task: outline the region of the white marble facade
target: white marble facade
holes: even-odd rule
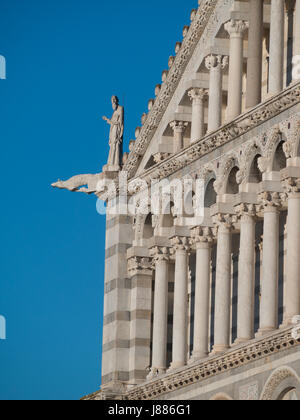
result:
[[[291,400],[300,398],[300,340],[293,339],[293,318],[300,313],[300,76],[295,64],[300,54],[300,0],[199,0],[198,8],[192,11],[190,25],[183,28],[183,41],[176,43],[175,56],[169,58],[169,69],[163,72],[162,84],[155,87],[155,97],[148,102],[149,113],[144,115],[123,165],[132,183],[131,195],[138,195],[142,189],[138,179],[147,184],[153,179],[203,179],[205,184],[205,217],[198,223],[172,214],[167,217],[116,215],[107,217],[106,260],[102,389],[87,399],[244,399],[282,399]],[[105,172],[98,177],[114,179],[119,175]],[[110,196],[108,200],[120,200]]]

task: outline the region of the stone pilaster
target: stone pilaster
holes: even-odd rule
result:
[[[258,211],[262,212],[264,217],[263,240],[263,259],[260,308],[260,326],[258,336],[265,334],[274,330],[278,327],[278,293],[279,271],[279,210],[281,206],[281,201],[280,194],[275,192],[262,192],[258,197],[259,204]]]
[[[192,143],[196,141],[201,139],[204,135],[204,101],[207,96],[208,92],[207,90],[198,88],[194,88],[188,92],[188,94],[192,101],[192,117],[191,140]]]
[[[230,348],[230,337],[231,319],[230,315],[231,297],[231,283],[232,265],[231,261],[232,249],[232,233],[235,217],[229,215],[219,214],[213,217],[214,222],[217,229],[217,256],[216,279],[215,315],[215,332],[213,354],[222,353]]]
[[[270,35],[270,50],[269,73],[269,91],[272,96],[282,91],[283,87],[284,56],[284,36],[285,2],[282,0],[271,0],[271,12]]]
[[[120,384],[129,380],[130,327],[130,312],[131,282],[128,275],[127,268],[127,251],[132,245],[132,218],[121,215],[108,215],[106,225],[106,245],[105,268],[104,320],[103,335],[102,368],[102,383],[104,387],[112,390]]]
[[[191,362],[202,359],[208,356],[209,350],[209,344],[208,340],[209,336],[210,287],[211,269],[211,253],[214,236],[213,228],[199,226],[191,230],[192,242],[196,248],[196,277],[195,300],[194,329],[194,347]]]
[[[152,287],[152,276],[151,258],[149,258],[148,250],[140,247],[135,247],[128,250],[128,272],[131,283],[130,314],[130,340],[129,363],[129,384],[138,384],[146,380],[147,373],[147,368],[150,364],[151,344],[151,321]]]
[[[158,246],[150,249],[150,254],[153,259],[153,265],[155,269],[155,284],[154,307],[153,337],[152,360],[151,371],[148,376],[148,380],[166,372],[167,364],[167,340],[168,318],[168,291],[169,269],[169,249],[166,247],[158,247]]]
[[[184,140],[183,135],[188,123],[181,121],[174,121],[170,123],[170,127],[173,129],[174,135],[174,143],[173,148],[174,154],[175,154],[181,151],[184,147]]]
[[[228,99],[227,120],[230,121],[237,117],[242,112],[243,72],[243,37],[248,25],[245,21],[239,20],[232,20],[225,24],[225,30],[230,34],[230,55],[229,70],[228,93]]]
[[[173,324],[173,346],[172,363],[170,369],[173,370],[185,366],[187,363],[187,326],[188,321],[187,317],[188,309],[188,262],[189,238],[176,236],[171,238],[171,242],[173,247],[173,252],[175,255],[175,280],[174,301]]]
[[[209,98],[208,119],[208,133],[216,130],[221,127],[222,121],[222,72],[228,64],[228,57],[220,55],[212,55],[207,56],[205,62],[206,67],[210,72]]]

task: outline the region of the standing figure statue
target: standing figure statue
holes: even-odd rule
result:
[[[113,96],[111,102],[112,100],[112,107],[114,112],[111,120],[104,116],[103,120],[107,122],[110,126],[109,144],[110,148],[109,156],[107,165],[104,168],[104,170],[109,171],[118,171],[121,169],[123,150],[124,119],[124,108],[119,105],[119,100],[117,96]]]

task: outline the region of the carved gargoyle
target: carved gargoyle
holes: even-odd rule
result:
[[[79,175],[73,177],[66,181],[57,180],[59,181],[52,184],[52,188],[64,189],[68,190],[72,192],[82,192],[88,194],[94,194],[97,190],[97,183],[99,182],[101,174],[85,174]]]

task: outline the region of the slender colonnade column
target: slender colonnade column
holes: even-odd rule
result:
[[[263,247],[263,259],[262,276],[261,293],[260,316],[260,321],[259,336],[277,329],[278,328],[278,288],[279,266],[279,208],[281,204],[281,201],[278,193],[265,192],[259,195],[259,200],[264,216]]]
[[[208,91],[204,89],[199,88],[195,88],[187,92],[192,101],[192,117],[191,140],[192,143],[196,141],[201,139],[204,135],[204,101],[208,93]]]
[[[173,129],[174,133],[174,145],[173,149],[174,153],[175,154],[183,150],[184,146],[184,140],[183,136],[185,128],[187,127],[187,123],[182,121],[174,121],[170,123],[170,127]]]
[[[263,0],[250,0],[250,15],[248,45],[247,75],[247,89],[246,108],[252,108],[261,102],[262,94],[262,61],[263,23]]]
[[[209,337],[209,316],[210,304],[209,300],[210,296],[210,284],[211,262],[211,254],[213,239],[212,229],[205,227],[197,227],[192,230],[193,241],[196,246],[196,276],[195,299],[194,333],[194,346],[192,358],[192,362],[207,357],[209,350],[208,335]]]
[[[216,130],[221,126],[222,122],[222,70],[224,70],[228,64],[228,56],[216,55],[211,55],[207,56],[205,62],[206,67],[210,72],[209,98],[208,121],[208,133]]]
[[[169,260],[169,252],[168,248],[154,247],[150,253],[153,258],[153,261],[155,265],[155,284],[154,307],[153,336],[152,365],[150,374],[148,378],[151,378],[160,374],[165,373],[166,369],[167,343],[168,307],[168,294]]]
[[[240,219],[240,249],[238,274],[238,320],[237,343],[242,343],[250,340],[254,338],[254,307],[255,277],[255,218],[256,212],[255,205],[246,204],[242,204],[235,209]]]
[[[285,2],[282,0],[272,0],[271,3],[270,43],[270,53],[269,76],[269,90],[270,94],[274,95],[282,91],[283,87],[284,56],[284,34]]]
[[[240,115],[242,111],[243,71],[243,39],[244,33],[248,27],[248,23],[241,20],[232,20],[225,24],[225,30],[229,33],[230,37],[229,79],[228,86],[228,99],[227,120],[230,121]]]
[[[215,322],[214,343],[213,354],[222,353],[230,348],[230,314],[231,292],[231,273],[232,238],[233,220],[231,216],[219,214],[214,220],[218,229],[217,240],[217,256],[216,279],[215,315]]]
[[[289,178],[285,182],[285,190],[288,194],[288,209],[287,232],[287,271],[286,294],[286,312],[284,324],[289,325],[292,321],[294,316],[300,315],[300,238],[300,179]]]
[[[171,240],[175,254],[175,279],[174,302],[173,329],[173,346],[172,363],[170,369],[173,370],[185,366],[187,362],[187,328],[188,296],[188,261],[189,239],[184,237],[175,237]]]
[[[294,55],[300,57],[300,0],[296,0],[295,15],[295,38]]]

